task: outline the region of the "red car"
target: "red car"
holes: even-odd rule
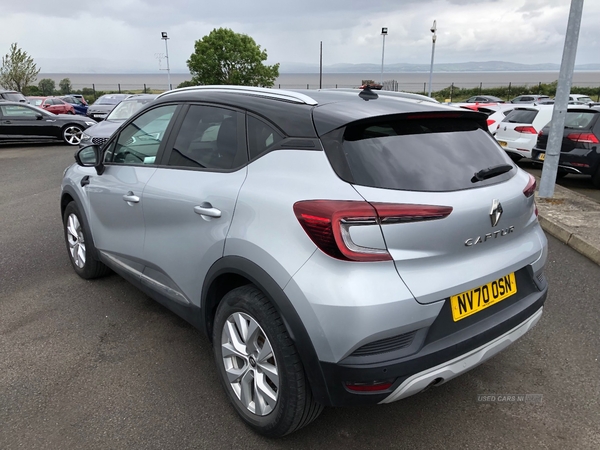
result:
[[[27,97],[30,104],[38,107],[42,108],[47,111],[56,114],[75,114],[74,106],[66,102],[57,97]]]

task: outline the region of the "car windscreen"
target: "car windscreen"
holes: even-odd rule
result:
[[[504,118],[502,122],[515,123],[532,124],[534,120],[538,113],[538,111],[534,109],[514,109]]]
[[[36,106],[42,105],[43,99],[39,99],[35,98],[37,99],[29,99],[29,104]]]
[[[510,159],[493,138],[474,121],[462,119],[414,119],[410,120],[394,120],[351,124],[341,129],[335,130],[322,137],[323,145],[332,166],[340,178],[353,184],[386,189],[437,192],[461,190],[479,187],[504,181],[515,175],[516,171]],[[503,165],[513,166],[509,171],[498,176],[481,181],[473,181],[475,173],[488,168]]]
[[[5,92],[2,96],[6,99],[4,100],[19,102],[24,102],[27,100],[26,99],[22,94],[18,93]]]
[[[117,97],[111,96],[102,96],[93,104],[98,105],[115,105],[119,103],[122,99]]]
[[[585,129],[589,128],[591,123],[598,113],[591,111],[568,111],[565,120],[565,128],[576,129]]]
[[[106,120],[113,120],[124,121],[130,117],[139,110],[143,106],[153,99],[140,99],[138,100],[127,100],[123,101],[116,106],[106,118]]]

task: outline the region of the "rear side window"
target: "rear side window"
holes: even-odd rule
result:
[[[248,144],[250,159],[253,159],[262,154],[270,150],[276,144],[283,140],[284,136],[273,127],[265,122],[254,117],[248,115]]]
[[[584,129],[589,127],[594,118],[597,114],[593,112],[573,111],[568,111],[565,120],[565,128]]]
[[[461,190],[493,184],[509,179],[517,172],[513,169],[502,175],[473,184],[472,179],[475,173],[486,168],[506,164],[514,166],[492,137],[475,122],[462,119],[419,119],[415,120],[395,120],[364,124],[352,124],[343,129],[335,130],[321,138],[329,159],[338,176],[351,183],[371,187],[402,190],[437,192]]]
[[[538,113],[538,110],[528,109],[515,109],[510,112],[503,120],[503,122],[515,123],[532,124],[534,120]]]

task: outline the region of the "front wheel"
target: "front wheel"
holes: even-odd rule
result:
[[[226,294],[219,305],[214,321],[213,342],[215,358],[221,381],[234,407],[245,423],[261,434],[272,437],[283,436],[307,425],[319,416],[323,407],[314,401],[300,358],[278,312],[262,292],[251,284],[233,290]]]
[[[76,273],[81,277],[85,279],[91,279],[100,277],[109,273],[109,269],[102,263],[94,259],[95,248],[87,230],[85,228],[83,223],[81,214],[75,202],[71,202],[66,206],[63,218],[64,235],[70,261]]]
[[[73,146],[78,145],[81,141],[83,132],[83,128],[78,125],[71,124],[63,128],[62,135],[64,141],[68,144]]]

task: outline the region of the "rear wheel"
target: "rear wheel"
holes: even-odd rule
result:
[[[62,131],[62,135],[63,139],[67,144],[72,145],[78,145],[81,140],[83,132],[83,128],[79,125],[71,124],[64,127]]]
[[[222,383],[232,404],[245,423],[261,434],[273,437],[283,436],[303,427],[318,417],[324,407],[314,401],[300,358],[277,311],[261,291],[250,284],[230,291],[222,300],[218,308],[214,321],[213,342],[215,358]]]

